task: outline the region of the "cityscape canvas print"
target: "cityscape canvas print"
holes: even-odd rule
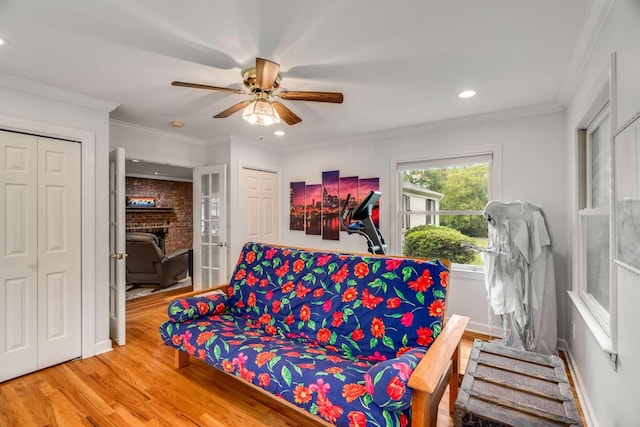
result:
[[[322,171],[321,184],[308,184],[303,181],[290,182],[290,221],[289,229],[293,231],[303,231],[308,235],[319,235],[325,240],[340,240],[341,222],[340,213],[346,202],[347,193],[350,197],[348,208],[353,208],[372,191],[379,191],[379,178],[361,178],[354,176],[340,177],[340,171]],[[379,227],[379,200],[372,210],[372,219],[376,227]],[[347,218],[346,223],[352,223]]]
[[[339,171],[328,171],[322,173],[322,189],[323,193],[322,204],[322,235],[324,240],[339,240],[339,233],[340,229],[339,220]]]
[[[305,182],[291,182],[290,187],[290,230],[304,231],[305,219]]]

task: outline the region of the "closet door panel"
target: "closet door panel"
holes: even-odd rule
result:
[[[0,382],[32,371],[37,369],[37,227],[35,226],[37,217],[37,142],[35,136],[0,131],[0,334]]]
[[[81,148],[80,144],[38,137],[38,199],[39,203],[38,218],[38,295],[40,312],[38,318],[38,368],[42,368],[76,358],[81,356],[81,238],[79,225],[81,222],[80,189],[81,165]]]

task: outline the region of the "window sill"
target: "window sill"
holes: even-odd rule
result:
[[[617,360],[617,352],[614,348],[611,336],[602,327],[590,310],[582,300],[577,292],[572,291],[568,291],[568,294],[574,306],[584,321],[586,325],[603,351],[608,354],[615,371]]]
[[[471,268],[468,266],[453,265],[451,269],[451,277],[456,279],[459,278],[470,280],[475,280],[484,282],[484,270],[477,269],[479,267]]]

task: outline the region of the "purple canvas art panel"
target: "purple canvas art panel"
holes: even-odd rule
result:
[[[346,202],[347,195],[350,195],[349,204],[347,208],[351,209],[356,206],[359,200],[358,191],[358,176],[353,176],[351,177],[341,177],[339,185],[340,199],[340,209],[341,211]],[[348,219],[346,223],[351,223]]]
[[[305,219],[305,182],[291,182],[290,187],[290,230],[304,231]]]
[[[339,222],[339,171],[327,171],[322,173],[322,236],[324,240],[339,240],[339,233],[340,229]]]
[[[321,235],[321,220],[322,198],[322,184],[312,184],[310,185],[306,185],[305,196],[305,226],[306,234],[311,235]]]
[[[358,202],[365,198],[371,191],[379,191],[379,178],[364,178],[359,180],[359,198]],[[373,208],[371,216],[372,220],[376,227],[379,227],[379,200]]]

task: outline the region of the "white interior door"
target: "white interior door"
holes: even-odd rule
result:
[[[81,325],[81,144],[9,132],[0,132],[0,184],[2,188],[2,206],[0,213],[0,382],[35,370],[80,357],[82,344]]]
[[[227,263],[227,223],[226,219],[227,209],[226,164],[195,168],[193,172],[194,220],[193,265],[193,273],[194,289],[201,289],[224,283],[228,280],[226,271]]]
[[[243,202],[242,208],[243,214],[243,225],[242,229],[243,239],[243,244],[248,241],[277,244],[279,233],[279,217],[278,213],[279,205],[278,178],[277,173],[247,168],[242,168]]]
[[[126,269],[125,212],[125,149],[119,147],[110,152],[109,178],[110,188],[110,255],[110,307],[109,312],[110,336],[119,346],[126,345]]]
[[[39,369],[73,359],[81,356],[81,179],[81,144],[77,143],[38,137],[38,259],[37,263],[38,279],[38,363]]]
[[[37,370],[37,304],[37,276],[37,145],[33,136],[4,132],[0,132],[0,145],[2,161],[0,165],[0,181],[2,185],[0,216],[0,241],[2,245],[0,256],[0,275],[2,288],[0,292],[0,347],[0,382],[21,375]]]

